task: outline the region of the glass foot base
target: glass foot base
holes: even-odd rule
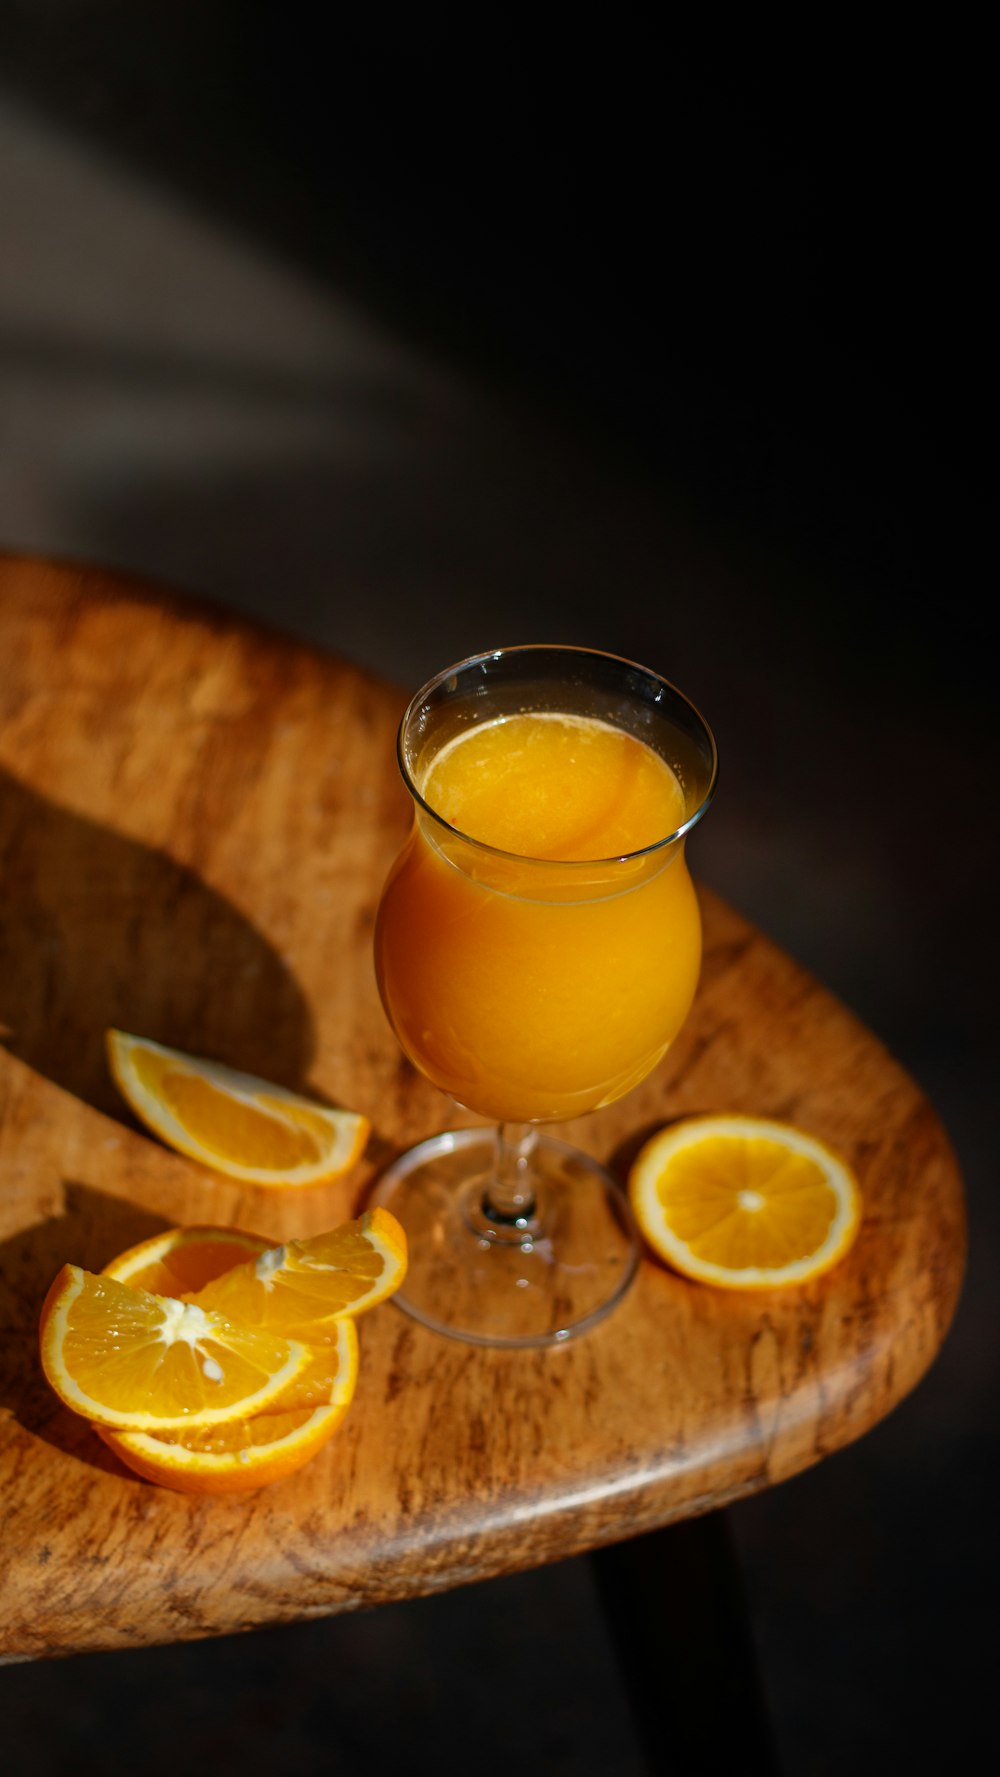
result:
[[[561,1343],[593,1326],[619,1302],[634,1279],[640,1247],[627,1199],[604,1169],[590,1157],[555,1139],[539,1137],[533,1156],[534,1214],[501,1227],[484,1213],[484,1195],[494,1167],[494,1131],[476,1128],[440,1134],[407,1151],[382,1175],[371,1201],[391,1210],[406,1231],[409,1248],[409,1272],[393,1299],[403,1311],[438,1333],[479,1345],[535,1347]]]

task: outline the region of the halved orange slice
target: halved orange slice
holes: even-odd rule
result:
[[[48,1381],[67,1407],[95,1422],[118,1430],[166,1432],[225,1424],[256,1414],[276,1400],[315,1358],[308,1346],[264,1329],[241,1326],[203,1308],[160,1296],[67,1264],[56,1277],[43,1306],[40,1332],[42,1365]]]
[[[253,1075],[117,1030],[106,1033],[109,1063],[116,1084],[133,1111],[157,1136],[176,1150],[232,1178],[272,1187],[306,1186],[330,1181],[346,1173],[361,1155],[370,1132],[370,1121],[360,1113],[323,1105]]]
[[[860,1226],[861,1198],[857,1180],[845,1161],[815,1137],[786,1123],[753,1117],[720,1115],[686,1119],[661,1130],[640,1150],[629,1175],[629,1195],[642,1233],[655,1252],[677,1271],[700,1281],[732,1289],[771,1289],[802,1283],[825,1272],[846,1254]]]

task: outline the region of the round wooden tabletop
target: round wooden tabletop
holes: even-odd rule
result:
[[[405,696],[335,658],[155,589],[95,570],[10,559],[0,562],[0,1310],[0,1507],[4,1549],[0,1657],[21,1658],[197,1637],[399,1599],[572,1555],[722,1504],[784,1479],[861,1435],[912,1388],[937,1354],[957,1302],[964,1260],[963,1190],[947,1138],[921,1091],[854,1016],[734,911],[702,889],[706,955],[695,1010],[665,1063],[624,1101],[558,1132],[623,1175],[640,1141],[663,1122],[693,1112],[751,1112],[795,1121],[845,1154],[863,1184],[865,1219],[854,1249],[835,1271],[801,1290],[741,1296],[688,1283],[648,1256],[626,1301],[599,1327],[562,1347],[524,1353],[475,1348],[433,1336],[388,1303],[360,1321],[361,1367],[356,1399],[336,1438],[298,1475],[259,1493],[224,1499],[187,1497],[140,1482],[48,1390],[37,1359],[37,1318],[48,1283],[66,1260],[94,1270],[141,1236],[181,1222],[235,1223],[277,1238],[322,1230],[356,1212],[385,1164],[411,1142],[463,1119],[403,1060],[377,1000],[370,939],[379,890],[410,816],[394,763],[394,734]],[[347,1181],[286,1195],[236,1185],[161,1147],[126,1112],[106,1073],[102,1033],[117,1025],[366,1111],[374,1126],[366,1157]]]

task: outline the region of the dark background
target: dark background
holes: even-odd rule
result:
[[[914,1072],[950,1129],[969,1188],[972,1257],[959,1317],[941,1358],[914,1396],[855,1448],[729,1514],[785,1777],[967,1768],[986,1716],[994,1662],[996,1394],[996,964],[992,914],[997,899],[995,577],[986,521],[995,393],[988,325],[985,46],[955,24],[891,34],[841,18],[691,31],[628,6],[589,24],[567,10],[323,14],[284,6],[35,2],[0,7],[0,544],[132,568],[264,616],[410,685],[472,649],[527,639],[575,640],[639,657],[681,683],[717,728],[723,772],[717,804],[692,845],[693,867],[847,1000]],[[201,1646],[76,1660],[0,1673],[9,1771],[122,1770],[141,1743],[149,1770],[279,1767],[291,1774],[409,1762],[628,1777],[644,1769],[586,1562],[396,1610]]]

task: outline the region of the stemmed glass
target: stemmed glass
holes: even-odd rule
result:
[[[501,649],[467,659],[434,677],[411,700],[398,731],[398,764],[414,805],[413,829],[383,888],[375,934],[376,971],[383,1005],[404,1052],[422,1073],[467,1110],[491,1120],[493,1128],[464,1127],[433,1136],[400,1156],[381,1178],[373,1199],[391,1208],[408,1232],[411,1268],[395,1301],[409,1314],[442,1334],[485,1345],[536,1346],[561,1342],[597,1322],[623,1297],[637,1269],[638,1243],[625,1195],[602,1165],[538,1128],[609,1104],[641,1081],[659,1061],[687,1017],[702,960],[700,918],[684,855],[685,837],[704,812],[714,791],[718,756],[710,729],[689,701],[657,673],[612,655],[572,647],[528,646]],[[651,842],[616,857],[532,856],[484,843],[451,824],[435,801],[442,757],[480,724],[494,724],[494,756],[500,763],[511,717],[528,714],[606,726],[642,743],[673,772],[677,819]]]

